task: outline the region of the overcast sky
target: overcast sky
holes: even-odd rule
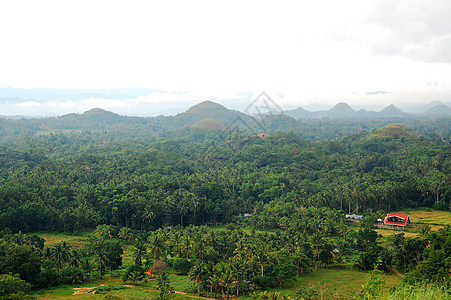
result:
[[[155,89],[151,94],[123,100],[105,99],[92,97],[82,101],[26,102],[13,104],[18,108],[32,107],[44,109],[53,105],[54,112],[63,107],[72,111],[98,106],[115,111],[131,112],[142,104],[192,103],[210,99],[223,103],[228,101],[235,106],[266,90],[280,105],[287,107],[307,107],[317,104],[329,106],[342,100],[357,108],[361,106],[383,106],[393,103],[400,106],[437,100],[451,102],[451,0],[437,0],[275,1],[88,1],[78,0],[34,1],[7,0],[0,3],[0,88],[127,88],[138,87]]]

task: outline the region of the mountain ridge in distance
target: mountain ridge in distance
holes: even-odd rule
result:
[[[440,104],[430,108],[422,113],[420,114],[423,116],[446,116],[451,115],[451,108],[448,106],[444,104]]]
[[[328,110],[316,111],[309,111],[301,107],[294,109],[284,111],[284,114],[292,117],[296,119],[302,119],[341,118],[368,118],[366,117],[375,118],[392,118],[396,117],[405,118],[409,118],[425,116],[447,116],[451,115],[451,108],[439,101],[433,101],[427,106],[428,108],[416,113],[408,113],[402,110],[393,104],[388,105],[380,111],[369,111],[362,109],[356,111],[345,102],[340,102]],[[441,103],[443,104],[436,104]]]

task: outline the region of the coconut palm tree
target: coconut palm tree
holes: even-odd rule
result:
[[[205,273],[205,266],[203,262],[200,261],[192,267],[188,275],[188,277],[189,279],[195,281],[193,282],[197,284],[198,291],[199,296],[200,294],[200,288],[201,284],[203,281]]]
[[[215,299],[216,298],[217,294],[217,287],[218,287],[220,282],[220,278],[216,275],[218,274],[212,274],[207,280],[208,285],[209,283],[210,289],[210,294],[212,294],[214,289],[215,296],[214,294]]]
[[[53,247],[51,255],[51,259],[54,261],[57,266],[58,273],[60,273],[60,270],[63,264],[69,260],[70,256],[70,251],[69,247],[65,242],[57,244]]]
[[[144,243],[145,242],[140,239],[137,239],[134,244],[133,250],[133,254],[135,262],[135,264],[140,265],[142,264],[142,259],[145,257],[147,250]]]
[[[226,269],[226,271],[222,274],[220,282],[220,286],[224,287],[226,290],[226,298],[229,299],[229,290],[234,280],[234,278],[233,274],[230,269]]]

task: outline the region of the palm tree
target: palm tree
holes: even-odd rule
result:
[[[142,258],[145,257],[146,252],[146,248],[144,243],[141,239],[137,239],[135,243],[134,242],[133,254],[135,262],[135,264],[140,265],[142,264]]]
[[[190,254],[191,254],[192,244],[192,242],[189,236],[188,235],[184,235],[182,239],[180,244],[181,252],[185,254],[185,258],[188,259]]]
[[[84,258],[81,262],[81,266],[82,270],[88,274],[88,277],[90,281],[91,276],[91,272],[94,268],[94,264],[88,258]]]
[[[54,246],[52,251],[51,258],[55,263],[57,266],[58,273],[60,273],[61,266],[66,262],[67,262],[70,257],[70,253],[69,246],[64,242]]]
[[[118,236],[119,238],[129,242],[132,242],[134,238],[133,233],[133,232],[130,228],[126,227],[122,227],[119,231]]]
[[[179,203],[180,222],[180,226],[181,224],[182,228],[184,223],[183,220],[184,215],[188,212],[189,203],[184,199],[181,199],[181,201]]]
[[[155,214],[150,205],[147,205],[144,209],[142,216],[142,221],[146,223],[151,223],[155,218]]]
[[[230,261],[230,266],[232,270],[232,271],[235,275],[236,281],[236,296],[239,296],[239,276],[241,275],[241,271],[243,263],[240,259],[234,259]]]
[[[227,269],[221,276],[220,285],[226,288],[226,298],[229,299],[229,291],[230,287],[233,282],[234,278],[233,277],[233,273],[229,270],[231,269]]]
[[[195,194],[191,193],[189,193],[188,196],[189,202],[191,206],[191,209],[193,213],[193,223],[195,226],[196,222],[196,212],[198,211],[198,207],[200,203],[199,199]]]
[[[317,270],[317,264],[318,264],[320,260],[320,256],[321,248],[324,242],[324,240],[323,235],[319,232],[315,232],[310,238],[310,242],[314,250],[313,252],[316,258],[315,261],[315,270]]]
[[[98,264],[101,277],[102,275],[102,266],[106,266],[107,262],[108,264],[108,259],[105,252],[104,253],[103,249],[101,250],[96,252],[95,255],[95,260]]]
[[[258,247],[256,250],[255,255],[255,259],[259,264],[261,268],[261,275],[263,278],[264,274],[264,263],[265,263],[267,259],[267,255],[266,251],[263,246],[264,245],[259,245],[262,247]]]
[[[204,263],[199,261],[197,264],[192,267],[188,275],[188,278],[196,283],[198,288],[198,293],[200,296],[200,289],[201,283],[205,274],[205,268]]]
[[[214,293],[213,292],[214,289],[215,293],[214,297],[216,298],[217,294],[217,288],[220,282],[220,278],[215,274],[211,275],[207,281],[207,282],[210,286],[210,294]]]
[[[153,235],[149,237],[149,241],[151,245],[150,248],[151,253],[153,253],[154,259],[155,260],[161,256],[165,249],[165,242],[162,234],[158,233],[154,233]]]
[[[80,266],[82,257],[80,251],[76,250],[75,250],[71,251],[71,252],[69,264],[74,267],[78,267],[77,268]]]

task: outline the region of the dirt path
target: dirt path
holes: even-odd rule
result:
[[[89,293],[97,287],[87,287],[85,288],[73,288],[74,291],[72,295],[76,295],[85,294]]]
[[[405,276],[397,270],[396,269],[392,267],[391,270],[392,271],[398,276],[402,278],[406,277]]]
[[[174,293],[179,294],[193,298],[198,299],[202,299],[215,300],[219,300],[215,298],[210,298],[206,297],[198,296],[183,292],[179,291],[174,291]]]
[[[73,288],[74,291],[72,295],[77,295],[90,293],[95,289],[98,287],[85,287],[83,288]],[[127,287],[137,287],[134,285],[129,285],[125,284],[122,286]],[[101,284],[98,286],[105,286],[105,284]]]

